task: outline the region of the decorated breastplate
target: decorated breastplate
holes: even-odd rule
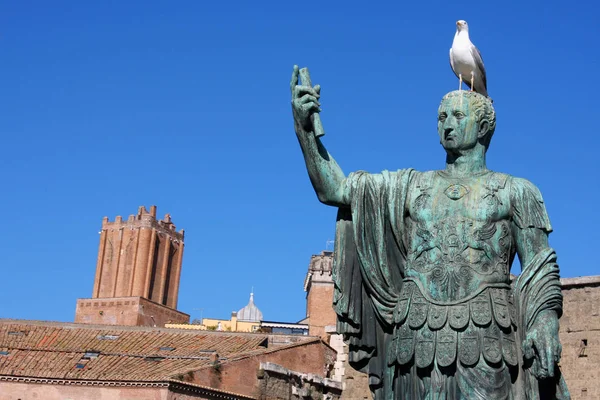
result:
[[[502,362],[512,366],[519,364],[515,339],[516,321],[508,270],[515,252],[510,228],[508,191],[506,187],[506,175],[491,173],[463,181],[452,181],[429,172],[421,174],[416,181],[409,206],[410,216],[407,220],[404,240],[407,248],[407,261],[404,272],[404,283],[394,311],[394,335],[388,349],[389,364],[409,365],[413,363],[420,368],[428,368],[435,362],[440,368],[459,363],[467,367],[476,365],[482,358],[492,366]]]
[[[449,303],[468,298],[490,285],[507,283],[509,278],[510,265],[514,256],[514,249],[509,219],[501,217],[504,193],[504,182],[494,185],[497,179],[489,178],[484,186],[475,190],[463,184],[450,184],[442,194],[438,193],[438,198],[431,194],[432,178],[431,173],[425,173],[418,185],[418,190],[413,211],[416,216],[407,223],[407,263],[405,269],[405,277],[414,281],[429,300]],[[456,211],[448,212],[448,206],[435,208],[440,203],[439,196],[446,196],[448,202],[461,201],[469,192],[471,196],[464,207],[456,207]]]

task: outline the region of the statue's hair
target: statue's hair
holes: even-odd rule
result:
[[[442,103],[448,99],[455,97],[463,96],[463,99],[469,102],[470,108],[475,114],[477,122],[480,122],[484,118],[488,123],[489,130],[482,142],[487,150],[496,127],[496,114],[491,99],[473,91],[457,90],[448,93],[443,97],[441,103]]]

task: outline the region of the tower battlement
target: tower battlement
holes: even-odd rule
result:
[[[102,229],[111,230],[116,230],[124,228],[128,229],[145,228],[154,228],[161,231],[173,233],[177,240],[183,241],[184,237],[184,231],[182,228],[178,233],[175,225],[172,221],[169,213],[165,214],[164,218],[160,220],[156,218],[157,214],[157,206],[152,205],[149,212],[145,206],[139,206],[137,214],[131,214],[125,221],[120,215],[116,216],[114,221],[110,221],[106,215],[102,221]]]

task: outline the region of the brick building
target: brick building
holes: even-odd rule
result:
[[[268,336],[262,334],[196,331],[146,327],[131,327],[32,321],[0,320],[0,400],[35,399],[116,399],[167,399],[171,400],[204,399],[267,399],[272,398],[295,399],[304,391],[314,394],[314,399],[339,398],[342,385],[326,378],[335,358],[335,351],[318,338],[308,338],[301,342],[285,346],[270,346]]]
[[[563,315],[560,321],[560,337],[563,348],[561,363],[561,368],[573,399],[600,399],[600,275],[576,278],[561,278],[563,293]],[[304,282],[304,288],[307,293],[307,320],[310,334],[320,336],[339,353],[334,368],[334,378],[342,381],[344,385],[343,399],[371,399],[366,374],[355,371],[347,362],[347,347],[343,342],[341,335],[335,334],[336,316],[332,306],[334,285],[332,278],[333,252],[325,251],[311,257],[306,278]]]
[[[103,218],[100,234],[100,240],[92,298],[77,300],[75,322],[82,323],[139,326],[163,326],[167,323],[189,323],[189,315],[176,310],[184,246],[184,230],[177,231],[168,213],[162,220],[156,220],[157,206],[151,206],[148,212],[144,206],[138,208],[137,215],[131,215],[125,221],[118,215],[113,223],[107,217]]]

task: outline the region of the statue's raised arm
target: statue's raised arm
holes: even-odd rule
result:
[[[310,179],[319,200],[325,204],[335,206],[348,205],[348,199],[344,192],[344,185],[345,175],[337,163],[326,150],[318,136],[319,127],[314,122],[314,116],[320,112],[320,86],[304,85],[308,82],[297,83],[300,73],[298,66],[294,66],[290,87],[292,98],[292,107],[295,131],[302,150]]]

